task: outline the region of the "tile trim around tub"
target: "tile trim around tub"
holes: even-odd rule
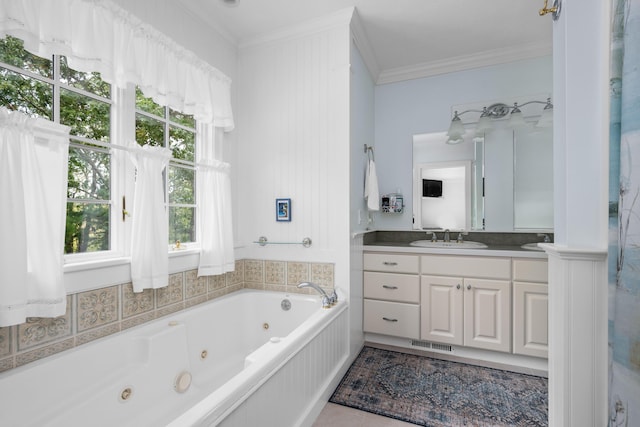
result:
[[[30,318],[23,324],[0,328],[0,373],[127,329],[228,294],[244,288],[306,294],[316,291],[296,288],[298,283],[311,280],[329,291],[334,285],[334,263],[318,263],[249,259],[235,261],[235,271],[217,276],[197,277],[197,270],[193,269],[169,275],[169,286],[161,289],[148,289],[140,293],[134,293],[131,282],[97,289],[67,296],[67,310],[64,315],[54,318]]]

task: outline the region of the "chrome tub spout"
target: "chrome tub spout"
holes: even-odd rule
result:
[[[329,296],[321,287],[314,283],[310,282],[303,282],[299,284],[298,283],[298,288],[303,288],[310,287],[314,289],[319,293],[322,295],[322,307],[325,308],[329,308],[333,305],[332,301],[332,297]],[[337,294],[336,296],[336,301],[337,299]]]

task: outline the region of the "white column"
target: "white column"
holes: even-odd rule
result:
[[[607,257],[609,98],[608,91],[609,69],[609,32],[610,2],[599,0],[563,0],[560,18],[554,25],[554,199],[555,244],[544,247],[549,256],[549,426],[557,427],[607,426]]]
[[[606,278],[607,276],[606,251],[570,249],[554,245],[545,245],[549,259],[549,427],[560,427],[607,426],[607,296]]]

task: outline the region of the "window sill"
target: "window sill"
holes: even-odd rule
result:
[[[64,281],[67,294],[72,294],[130,282],[131,278],[130,257],[119,257],[108,259],[85,261],[66,264],[64,267]],[[175,273],[197,268],[199,260],[199,248],[185,249],[170,251],[168,255],[169,259],[169,274]]]

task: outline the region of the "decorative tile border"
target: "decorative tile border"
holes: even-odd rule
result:
[[[67,306],[65,314],[61,316],[53,318],[45,318],[33,317],[27,318],[26,322],[17,326],[17,351],[19,352],[68,337],[72,334],[71,314],[72,310],[72,298],[67,295]]]
[[[30,318],[24,324],[0,328],[0,372],[8,370],[156,319],[228,294],[246,288],[294,293],[310,293],[316,291],[296,288],[299,282],[311,280],[328,290],[334,287],[334,264],[288,261],[254,260],[237,260],[235,266],[237,270],[220,276],[197,277],[197,269],[171,274],[168,287],[154,290],[148,289],[140,293],[134,293],[131,282],[67,296],[67,313],[55,318]]]
[[[287,285],[296,285],[302,282],[309,281],[309,263],[299,262],[287,262],[287,266],[286,281]]]
[[[281,285],[285,285],[285,271],[286,263],[283,261],[265,261],[265,277],[264,284]]]
[[[77,330],[80,332],[109,324],[118,321],[119,293],[118,286],[107,287],[77,294]]]
[[[4,327],[0,329],[0,358],[9,355],[12,351],[12,347],[11,343],[12,339],[12,333],[13,327]]]

